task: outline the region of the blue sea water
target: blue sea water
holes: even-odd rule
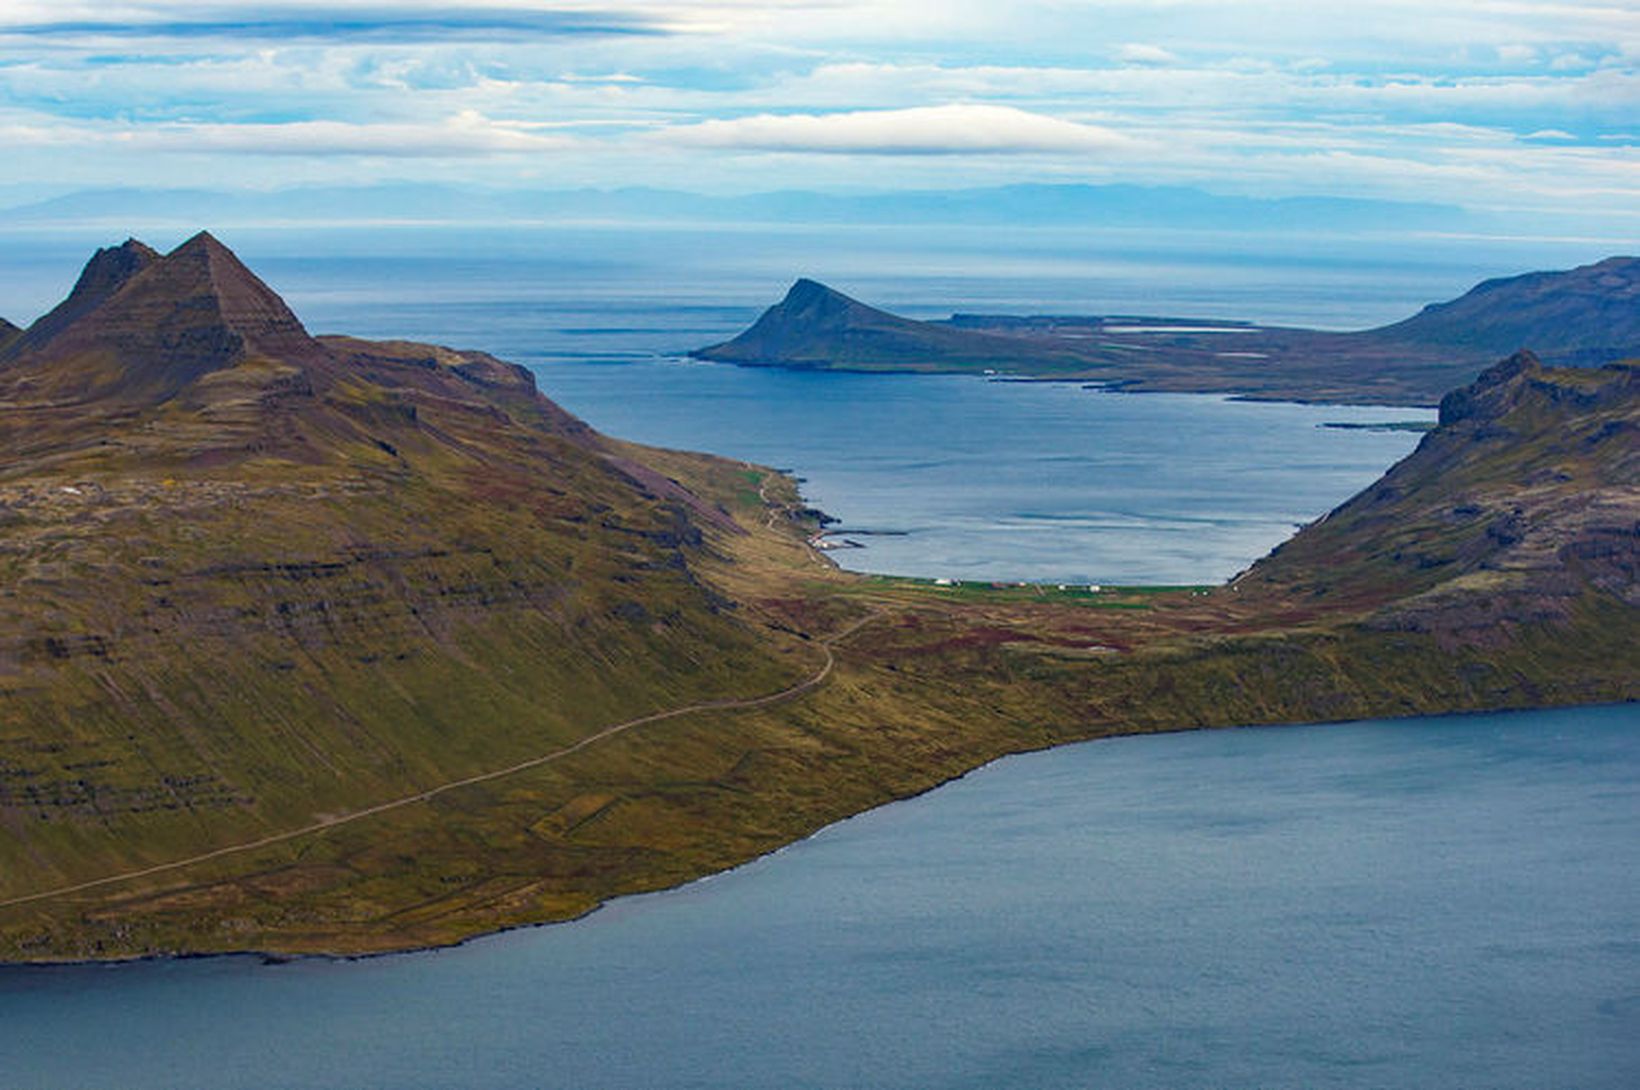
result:
[[[37,1090],[102,1087],[130,1090],[393,1090],[917,1088],[923,1090],[1118,1088],[1629,1090],[1640,1080],[1640,712],[1630,706],[1115,739],[1003,760],[931,794],[864,814],[745,868],[671,892],[620,901],[574,924],[512,932],[450,950],[349,963],[312,960],[274,966],[240,958],[0,972],[0,1085]]]
[[[1221,582],[1368,483],[1416,444],[1417,434],[1322,428],[1325,422],[1431,419],[1429,411],[1241,403],[1213,396],[1105,394],[1073,384],[997,383],[961,376],[855,375],[768,371],[662,359],[612,367],[556,360],[538,365],[542,384],[568,405],[615,433],[669,446],[702,449],[792,469],[803,477],[805,498],[843,522],[835,539],[865,546],[829,554],[846,567],[874,572],[965,579],[1171,584]]]

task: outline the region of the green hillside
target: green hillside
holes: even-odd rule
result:
[[[746,463],[634,446],[600,435],[538,394],[528,372],[485,355],[407,343],[316,337],[218,242],[202,236],[166,256],[134,249],[94,259],[68,321],[45,318],[0,363],[0,959],[41,961],[226,950],[370,952],[450,942],[496,928],[568,918],[619,894],[666,887],[743,861],[873,805],[924,790],[1005,753],[1115,733],[1635,699],[1640,696],[1636,442],[1640,405],[1633,367],[1552,371],[1519,356],[1445,401],[1440,426],[1386,478],[1224,588],[1086,589],[929,583],[840,573],[806,543],[814,527],[791,479]]]

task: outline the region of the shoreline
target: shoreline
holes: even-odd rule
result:
[[[354,952],[241,949],[214,951],[184,951],[95,958],[0,960],[0,972],[46,972],[80,969],[108,969],[201,960],[253,960],[268,968],[305,962],[344,964],[442,953],[511,934],[574,924],[590,918],[622,900],[671,894],[740,870],[800,845],[843,823],[884,808],[921,798],[1004,760],[1115,740],[1216,731],[1285,730],[1373,723],[1404,723],[1424,719],[1443,720],[1485,715],[1520,714],[1570,708],[1615,708],[1640,706],[1640,699],[1459,709],[1438,713],[1416,713],[1345,719],[1188,726],[1122,731],[1005,752],[947,777],[934,784],[845,815],[775,847],[731,865],[697,875],[663,887],[614,895],[577,914],[479,931],[451,941]]]
[[[885,366],[721,359],[686,350],[675,357],[686,361],[752,369],[778,370],[798,373],[946,377],[966,377],[993,384],[1075,385],[1090,391],[1132,395],[1168,394],[1218,397],[1233,401],[1303,405],[1321,407],[1436,410],[1439,402],[1423,398],[1370,395],[1354,398],[1259,391],[1232,384],[1192,383],[1153,385],[1140,378],[1102,378],[1095,372],[1060,375],[1040,375],[999,371],[986,373],[967,368],[889,365]]]

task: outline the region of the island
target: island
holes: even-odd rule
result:
[[[789,474],[724,458],[643,447],[600,434],[537,392],[531,372],[485,354],[407,342],[317,336],[223,244],[203,233],[166,255],[134,241],[96,253],[66,301],[0,347],[0,960],[34,962],[228,952],[359,955],[453,943],[484,932],[581,916],[611,897],[672,886],[754,858],[864,809],[927,790],[1001,755],[1126,733],[1622,701],[1640,698],[1640,370],[1633,361],[1559,369],[1518,351],[1440,399],[1440,423],[1383,478],[1223,586],[1166,588],[970,584],[849,574],[810,546],[820,523]],[[931,325],[956,358],[986,332]],[[803,291],[822,311],[839,305],[818,286]]]
[[[1013,316],[958,314],[940,322],[914,321],[873,308],[813,280],[800,279],[748,329],[730,341],[694,350],[696,358],[744,365],[829,370],[959,373],[1094,382],[1115,390],[1220,393],[1255,399],[1383,405],[1435,405],[1447,391],[1472,381],[1489,363],[1527,347],[1550,365],[1594,366],[1640,355],[1640,258],[1615,257],[1565,272],[1539,272],[1484,282],[1456,300],[1431,305],[1406,320],[1373,330],[1341,332],[1262,326],[1234,320],[1140,316]]]

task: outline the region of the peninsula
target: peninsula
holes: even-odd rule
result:
[[[427,345],[312,336],[280,298],[213,237],[201,234],[167,255],[133,241],[97,253],[67,300],[0,349],[0,960],[39,962],[230,951],[361,954],[443,944],[500,928],[577,917],[613,896],[668,887],[765,853],[852,813],[927,789],[1003,754],[1120,733],[1630,700],[1640,697],[1640,371],[1633,362],[1557,370],[1518,352],[1441,400],[1440,424],[1381,480],[1223,587],[1175,589],[944,585],[837,571],[806,543],[817,527],[790,477],[757,465],[639,446],[602,435],[540,395],[528,371],[483,354]]]
[[[1449,390],[1472,381],[1490,362],[1528,347],[1550,364],[1589,367],[1640,355],[1640,258],[1615,257],[1565,272],[1535,273],[1484,282],[1454,301],[1430,305],[1406,320],[1376,329],[1345,333],[1263,326],[1226,320],[1137,316],[1010,316],[958,314],[939,322],[914,321],[878,310],[812,280],[801,279],[749,329],[727,342],[694,351],[697,358],[748,365],[810,369],[974,373],[1095,382],[1120,390],[1225,393],[1256,399],[1396,405],[1433,405]]]

